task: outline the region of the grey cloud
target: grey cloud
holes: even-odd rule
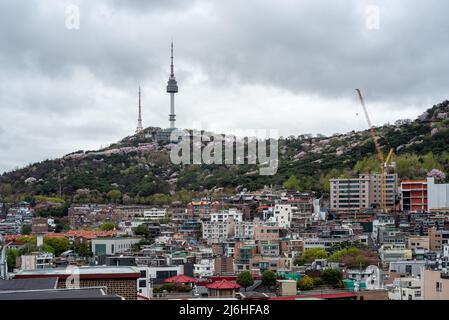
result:
[[[180,87],[178,121],[201,118],[212,122],[214,115],[223,112],[210,104],[212,100],[227,108],[220,121],[244,127],[245,109],[258,108],[241,103],[228,91],[253,86],[280,89],[294,95],[313,96],[327,106],[334,98],[355,99],[354,87],[362,87],[370,102],[400,110],[423,109],[446,98],[449,48],[449,21],[447,17],[449,3],[435,0],[398,2],[384,0],[370,1],[351,0],[342,2],[318,0],[312,1],[267,1],[249,0],[205,1],[163,0],[159,1],[79,0],[70,1],[34,0],[0,1],[0,118],[3,122],[0,143],[12,145],[14,155],[0,163],[0,169],[37,160],[43,157],[59,156],[92,141],[91,146],[112,142],[131,132],[135,122],[136,86],[141,83],[144,88],[145,121],[147,125],[159,125],[154,121],[166,121],[167,108],[164,87],[167,80],[170,38],[175,40],[176,73]],[[67,30],[64,23],[65,5],[78,4],[81,11],[81,29]],[[380,9],[380,29],[372,32],[365,27],[366,5],[377,4]],[[33,153],[26,151],[28,137],[37,135],[44,141],[53,141],[57,147]],[[301,117],[307,106],[302,105],[290,110],[289,118]],[[352,113],[349,105],[345,110],[329,110],[329,114]],[[256,96],[248,100],[256,105],[264,103]],[[296,127],[290,123],[282,129],[296,131]],[[264,118],[259,117],[250,125],[254,126]],[[338,122],[331,131],[341,130]],[[198,72],[205,80],[197,81]],[[272,120],[268,113],[265,122]],[[254,94],[247,90],[241,94]],[[222,101],[232,96],[232,101]]]

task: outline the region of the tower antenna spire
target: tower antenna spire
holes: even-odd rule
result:
[[[142,119],[141,108],[141,88],[139,84],[139,89],[138,96],[139,100],[138,107],[138,121],[136,130],[136,134],[142,133],[143,131]]]
[[[171,70],[170,77],[173,77],[174,79],[174,64],[173,59],[174,61],[173,54],[173,41],[172,39],[171,44]]]

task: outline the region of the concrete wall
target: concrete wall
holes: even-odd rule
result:
[[[428,206],[429,210],[445,209],[449,209],[449,184],[435,184],[434,178],[428,178]]]
[[[441,279],[441,271],[423,270],[422,273],[422,292],[424,300],[449,300],[449,279]],[[437,283],[439,283],[440,290],[437,290]]]

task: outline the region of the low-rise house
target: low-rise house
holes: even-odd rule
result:
[[[297,294],[297,282],[294,280],[277,280],[278,288],[278,294],[281,296],[296,296]]]
[[[200,278],[209,277],[214,275],[215,269],[215,260],[213,259],[203,259],[193,265],[194,269],[194,275]]]
[[[222,298],[234,298],[236,294],[236,293],[240,287],[237,283],[229,281],[225,279],[219,281],[217,281],[210,284],[206,285],[207,290],[208,288],[208,293],[209,297]]]
[[[23,255],[17,258],[17,268],[20,270],[26,270],[45,269],[53,267],[53,263],[54,255],[51,253],[44,252],[44,253],[37,252],[32,254]]]
[[[397,273],[406,274],[407,276],[416,277],[420,276],[422,268],[428,265],[428,261],[419,260],[421,261],[393,261],[389,263],[389,271]]]
[[[422,283],[419,278],[398,278],[393,281],[393,284],[388,293],[389,300],[423,300]]]
[[[92,253],[96,256],[114,255],[114,254],[127,252],[131,250],[134,244],[139,243],[143,238],[122,237],[124,238],[114,237],[112,238],[96,238],[92,240]]]
[[[411,260],[412,258],[412,252],[410,249],[406,249],[405,245],[395,244],[385,244],[380,247],[379,252],[379,256],[384,266],[388,266],[390,262],[398,261]]]
[[[286,271],[286,259],[278,256],[263,256],[258,254],[251,258],[250,257],[249,265],[249,269],[253,275],[257,276],[261,274],[266,270],[270,270],[276,273],[278,271]]]

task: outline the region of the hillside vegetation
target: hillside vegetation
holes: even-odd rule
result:
[[[175,201],[185,202],[196,193],[211,193],[219,188],[221,193],[231,193],[242,188],[253,190],[269,185],[282,185],[293,176],[296,178],[295,187],[300,190],[315,190],[320,194],[328,192],[329,186],[328,182],[329,178],[355,175],[360,172],[374,172],[378,170],[379,165],[376,159],[374,146],[368,130],[330,136],[315,136],[307,135],[284,137],[279,140],[279,166],[277,174],[273,176],[260,176],[257,172],[257,165],[175,165],[170,162],[168,145],[159,145],[151,136],[160,129],[153,127],[145,129],[145,136],[130,136],[99,151],[78,151],[58,159],[42,161],[0,176],[0,202],[8,202],[20,199],[28,199],[36,196],[61,197],[70,202],[87,202],[164,203]],[[445,173],[449,171],[449,101],[445,101],[428,110],[416,120],[402,120],[376,128],[385,153],[393,147],[397,155],[397,166],[400,177],[417,178],[424,178],[431,169],[438,169]]]

